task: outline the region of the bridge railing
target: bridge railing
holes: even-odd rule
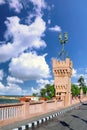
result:
[[[23,102],[12,104],[1,104],[0,107],[0,126],[5,125],[11,123],[15,121],[22,120],[38,115],[44,114],[51,111],[57,110],[64,107],[65,106],[66,108],[64,101],[65,100],[60,100],[60,101],[56,99],[52,99],[54,100],[46,101],[30,102]],[[75,104],[81,101],[80,99],[76,98],[75,97],[72,101],[72,104]],[[85,100],[87,101],[87,96],[84,96],[82,99],[82,101],[86,101]]]
[[[59,107],[63,107],[63,101],[58,102],[57,100],[49,100],[51,101],[46,101],[30,102],[24,102],[13,104],[1,104],[0,107],[0,121],[6,122],[10,120],[11,121],[18,120],[18,119],[22,120],[20,119],[25,119],[36,115],[43,114],[50,111],[58,109],[58,107],[61,108]]]
[[[23,109],[23,104],[22,103],[18,103],[16,104],[4,104],[0,105],[0,121],[6,120],[9,119],[18,117],[23,114],[23,110],[22,107]]]

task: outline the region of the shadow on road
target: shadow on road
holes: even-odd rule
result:
[[[69,127],[71,126],[67,123],[63,121],[60,121],[61,124],[65,127],[69,128],[69,130],[75,130]]]
[[[87,103],[85,103],[80,100],[80,103],[83,105],[87,105]]]
[[[82,103],[82,105],[87,105],[87,103]]]
[[[83,121],[87,124],[87,120],[85,120],[79,117],[80,116],[72,115],[74,118],[77,118]]]

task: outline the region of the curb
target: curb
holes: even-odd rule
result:
[[[65,113],[74,109],[79,108],[77,107],[81,106],[81,103],[79,104],[78,105],[67,108],[64,110],[57,112],[53,114],[50,114],[49,116],[41,118],[41,119],[27,123],[26,125],[21,126],[17,128],[11,129],[14,130],[24,130],[33,128],[38,127],[36,126],[43,124],[41,123],[47,122],[47,121],[52,119]]]

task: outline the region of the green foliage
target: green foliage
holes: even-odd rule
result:
[[[46,89],[44,88],[43,87],[40,91],[41,98],[42,97],[46,97]]]
[[[79,76],[81,77],[78,79],[79,86],[81,87],[85,86],[85,84],[83,76]]]
[[[55,94],[55,92],[54,85],[47,84],[44,89],[43,87],[40,91],[40,96],[43,97],[48,98],[46,99],[51,99]]]
[[[33,93],[32,96],[37,97],[38,95],[38,93]]]
[[[77,85],[73,84],[71,86],[71,91],[73,96],[76,96],[80,94],[80,89]]]
[[[86,94],[87,90],[87,86],[83,86],[82,88],[83,90],[83,94]]]
[[[86,94],[87,90],[87,85],[86,87],[85,82],[83,76],[80,76],[80,78],[78,80],[79,85],[82,89],[83,90],[83,94]]]

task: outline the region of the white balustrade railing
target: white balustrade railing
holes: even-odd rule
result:
[[[0,105],[0,121],[5,120],[12,118],[14,118],[22,116],[23,112],[23,108],[22,110],[23,104],[19,103],[17,104],[10,104]]]
[[[35,117],[35,113],[37,116],[37,114],[44,113],[48,112],[52,110],[53,112],[53,110],[57,110],[59,108],[64,107],[65,103],[64,104],[64,100],[61,100],[59,103],[55,98],[54,100],[48,101],[32,102],[24,102],[12,104],[0,104],[0,122],[2,122],[0,125],[4,122],[4,123],[7,122],[15,121],[23,119],[26,119],[33,116],[34,115]],[[74,104],[78,102],[81,102],[79,101],[81,100],[76,98],[72,100],[72,104]],[[87,97],[83,97],[82,100],[87,101]]]

